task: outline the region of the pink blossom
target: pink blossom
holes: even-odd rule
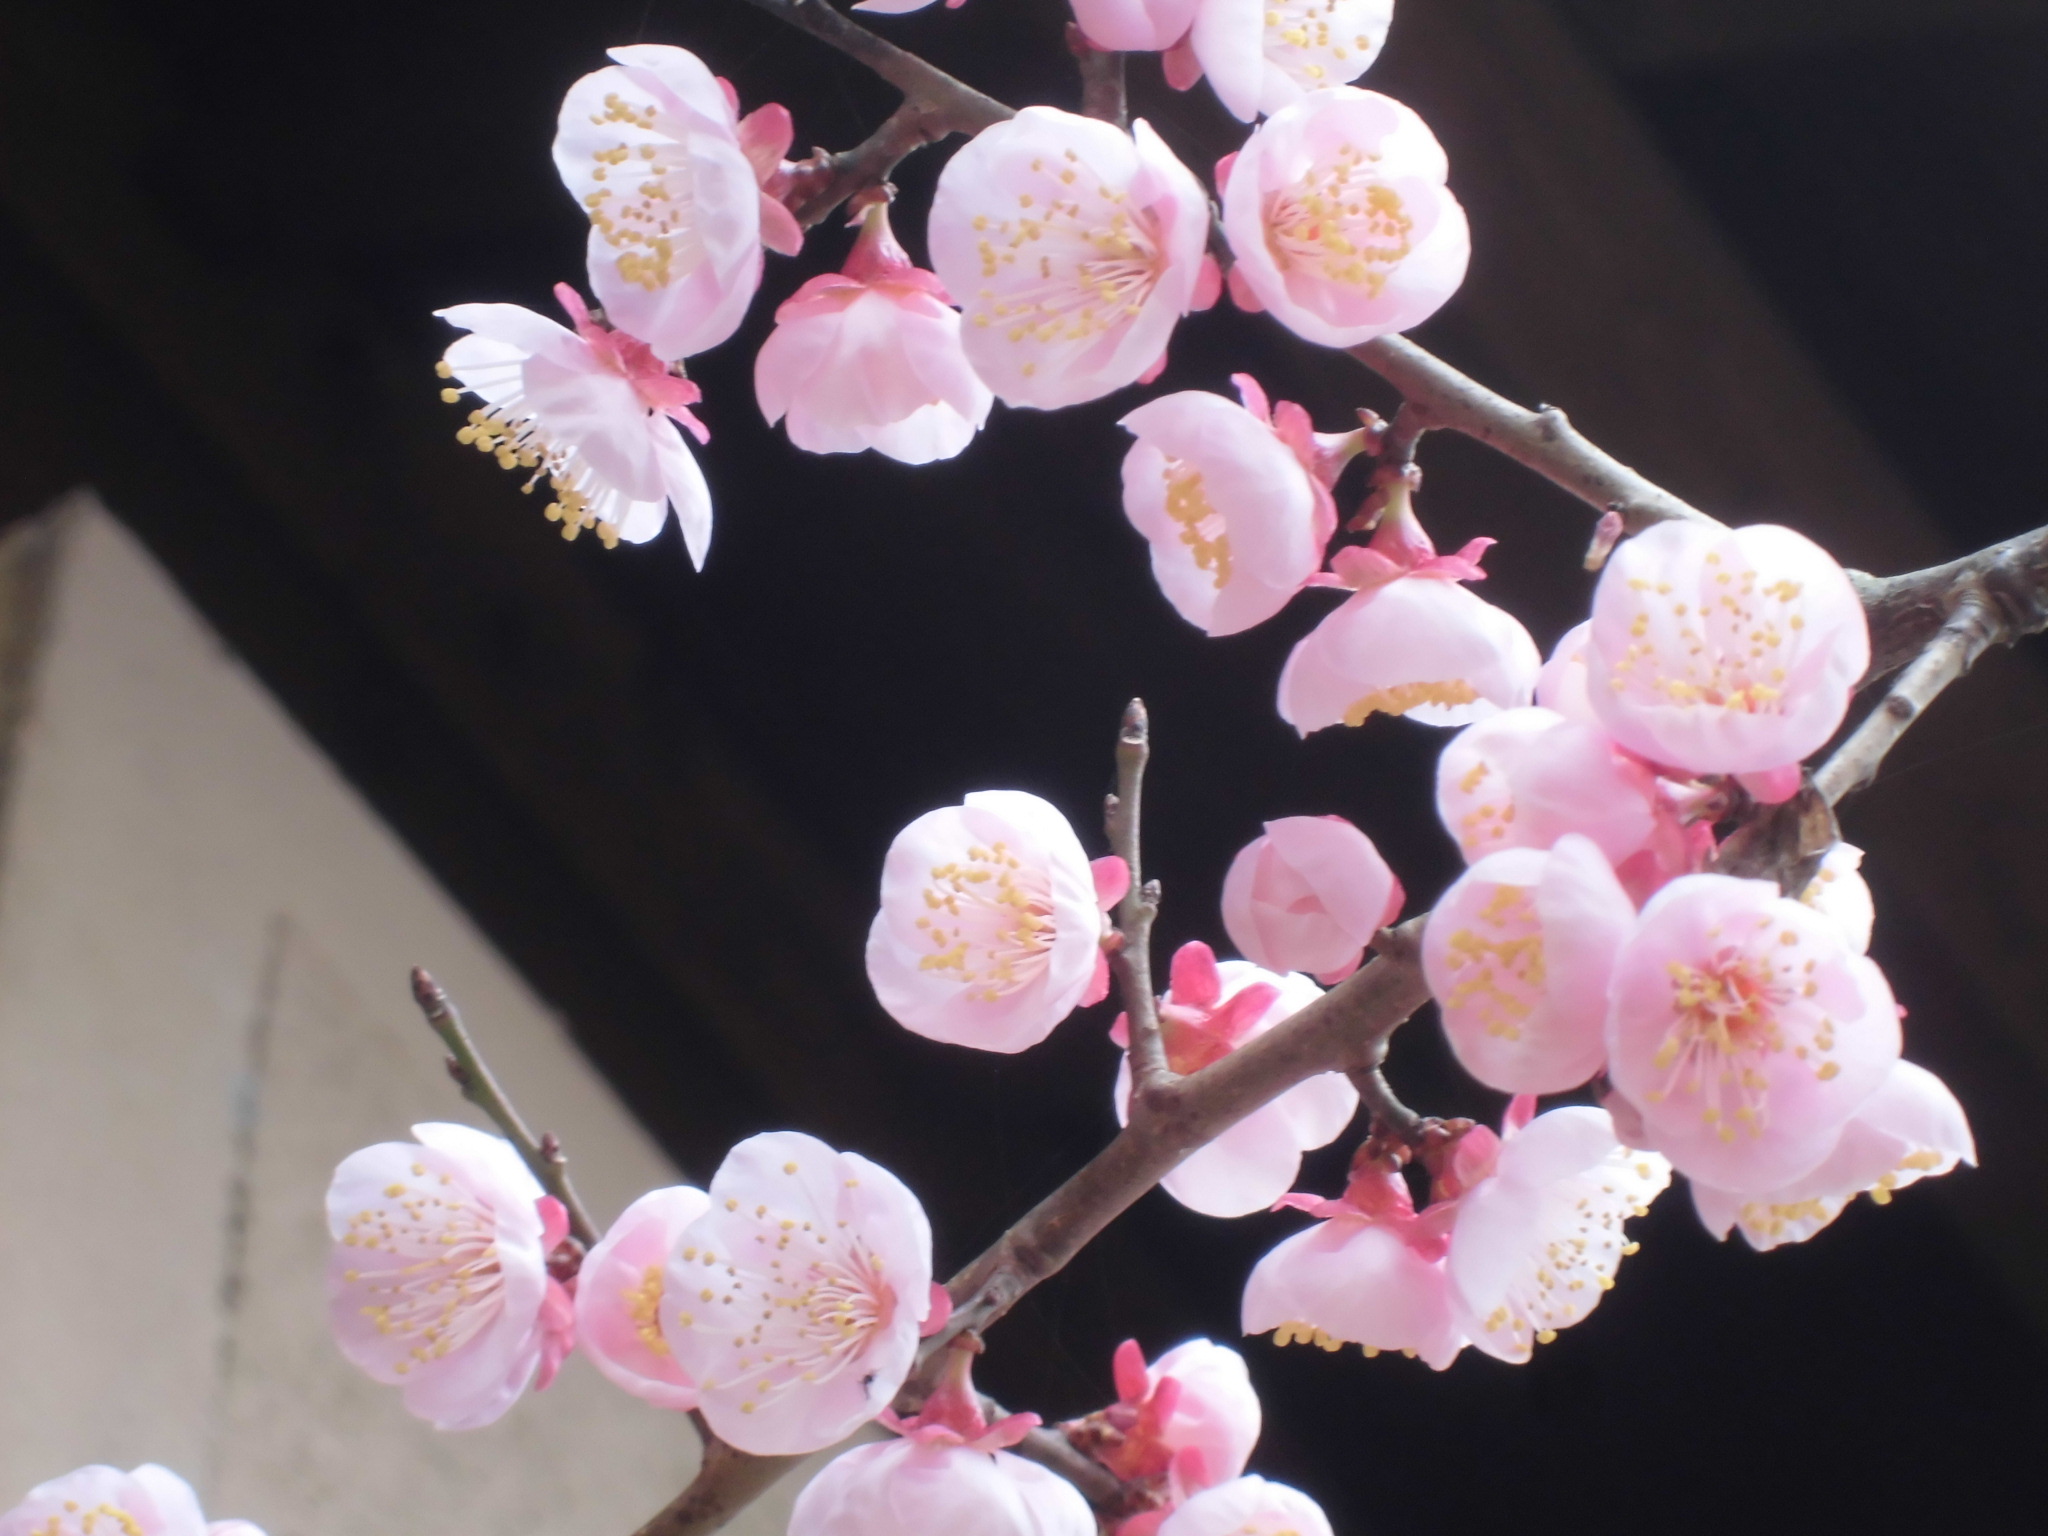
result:
[[[400,1387],[407,1410],[443,1429],[472,1429],[497,1421],[536,1377],[544,1388],[568,1346],[574,1319],[567,1293],[547,1272],[547,1257],[567,1233],[566,1217],[504,1140],[461,1125],[428,1122],[412,1127],[417,1143],[382,1143],[351,1154],[337,1169],[327,1195],[328,1226],[335,1243],[328,1270],[330,1324],[342,1354],[372,1379]]]
[[[1782,897],[1774,883],[1701,873],[1676,879],[1650,900],[1616,961],[1606,1030],[1610,1081],[1640,1116],[1644,1139],[1691,1177],[1719,1188],[1749,1194],[1783,1189],[1817,1168],[1835,1146],[1843,1127],[1884,1079],[1900,1051],[1899,1013],[1881,971],[1851,945],[1833,922],[1807,905]]]
[[[862,229],[843,272],[814,277],[776,311],[777,324],[756,357],[755,385],[762,412],[771,424],[786,417],[791,443],[814,453],[857,452],[869,448],[912,465],[952,457],[965,448],[985,421],[994,397],[969,365],[961,344],[960,318],[935,275],[916,268],[891,234],[886,203],[874,202],[861,218]]]
[[[807,1454],[839,1440],[886,1409],[914,1364],[921,1326],[932,1305],[930,1228],[917,1198],[887,1169],[798,1132],[773,1132],[748,1138],[730,1150],[710,1184],[711,1208],[688,1228],[668,1261],[661,1326],[679,1373],[698,1384],[702,1413],[720,1439],[752,1454]]]
[[[1333,1536],[1330,1524],[1322,1509],[1307,1496],[1290,1487],[1248,1474],[1197,1494],[1173,1512],[1160,1527],[1160,1536]]]
[[[587,1255],[580,1268],[575,1299],[577,1332],[586,1353],[606,1377],[624,1390],[659,1407],[686,1410],[698,1406],[697,1388],[677,1365],[661,1325],[668,1259],[680,1245],[683,1231],[709,1208],[710,1196],[686,1185],[650,1191],[631,1204]]]
[[[970,1377],[974,1348],[965,1340],[948,1350],[943,1377],[916,1417],[904,1421],[885,1407],[879,1418],[903,1439],[858,1447],[834,1459],[798,1496],[788,1525],[790,1536],[983,1536],[1096,1536],[1095,1519],[1071,1482],[1007,1452],[1041,1422],[1037,1414],[1015,1414],[989,1425]]]
[[[532,472],[526,488],[546,477],[557,497],[546,509],[569,539],[590,527],[607,546],[650,541],[660,532],[673,505],[692,563],[701,568],[708,549],[712,512],[707,483],[677,427],[705,441],[709,434],[688,408],[702,397],[695,384],[670,372],[635,338],[596,323],[574,290],[559,284],[555,294],[576,325],[574,332],[521,307],[507,304],[469,304],[438,311],[437,315],[469,333],[449,345],[439,370],[483,402],[456,437],[495,457],[501,467]],[[461,392],[451,386],[442,393],[451,403]]]
[[[1357,1092],[1341,1072],[1313,1075],[1253,1112],[1189,1156],[1161,1180],[1162,1187],[1184,1206],[1209,1216],[1237,1217],[1270,1207],[1289,1188],[1298,1173],[1303,1152],[1328,1144],[1344,1131],[1356,1111]],[[1277,975],[1241,960],[1217,963],[1208,945],[1195,941],[1182,946],[1172,960],[1170,987],[1157,1006],[1168,1063],[1176,1073],[1191,1074],[1257,1038],[1323,995],[1313,982],[1300,974]],[[1127,1124],[1132,1084],[1128,1054],[1120,1061],[1113,1097],[1120,1124]],[[1111,1038],[1128,1049],[1128,1020],[1119,1014]]]
[[[1186,36],[1201,0],[1072,0],[1073,13],[1085,37],[1098,48],[1107,51],[1164,51]]]
[[[885,860],[879,911],[870,931],[866,954],[869,979],[883,1007],[903,1026],[930,1039],[1013,1054],[1038,1043],[1078,1005],[1099,1000],[1107,986],[1103,913],[1129,882],[1120,860],[1097,873],[1065,818],[1046,801],[1017,790],[968,794],[963,805],[926,812],[897,835]]]
[[[1138,1483],[1156,1491],[1171,1507],[1195,1492],[1240,1475],[1258,1438],[1263,1414],[1240,1354],[1200,1337],[1176,1346],[1148,1369],[1137,1341],[1129,1339],[1114,1352],[1114,1371],[1119,1400],[1107,1408],[1064,1427],[1070,1440],[1086,1449],[1127,1483]],[[1156,1528],[1164,1511],[1126,1521],[1119,1536],[1139,1536]]]
[[[610,322],[645,340],[659,359],[674,360],[706,350],[727,339],[739,325],[761,279],[763,244],[789,255],[801,247],[801,231],[787,209],[765,190],[777,178],[794,130],[787,109],[771,104],[741,119],[732,88],[684,48],[643,43],[609,51],[615,64],[578,79],[564,99],[553,149],[556,169],[591,221],[587,258],[591,284]]]
[[[1383,47],[1392,18],[1394,0],[1201,0],[1179,59],[1169,69],[1169,82],[1184,90],[1205,74],[1225,107],[1242,121],[1278,112],[1313,91],[1346,84],[1366,72]]]
[[[1859,871],[1864,854],[1860,848],[1839,841],[1829,849],[1799,899],[1832,921],[1858,953],[1868,953],[1875,919],[1873,895]]]
[[[1125,515],[1150,543],[1154,576],[1180,615],[1213,636],[1237,633],[1274,615],[1315,575],[1338,522],[1330,485],[1362,440],[1362,434],[1315,435],[1302,408],[1289,401],[1272,410],[1256,381],[1244,374],[1233,376],[1245,403],[1241,407],[1205,390],[1161,396],[1125,416],[1119,423],[1137,438],[1122,464]]]
[[[1342,816],[1297,816],[1266,822],[1264,833],[1238,852],[1225,878],[1221,903],[1224,926],[1238,949],[1256,964],[1272,971],[1304,971],[1331,985],[1355,970],[1375,933],[1395,920],[1406,898],[1401,885],[1368,836]]]
[[[160,1465],[144,1464],[126,1472],[106,1465],[88,1465],[34,1487],[23,1501],[0,1517],[0,1536],[95,1536],[118,1532],[122,1536],[265,1536],[259,1528],[244,1520],[206,1521],[195,1493],[184,1479]]]
[[[1644,758],[1698,773],[1758,773],[1796,763],[1826,742],[1844,717],[1853,690],[1869,662],[1868,629],[1861,604],[1839,565],[1824,550],[1793,530],[1767,524],[1738,529],[1675,520],[1657,525],[1617,548],[1596,589],[1588,650],[1589,698],[1611,735]]]
[[[1106,123],[1038,105],[987,128],[951,159],[940,176],[928,222],[928,241],[935,271],[965,310],[964,346],[978,374],[1009,404],[1051,409],[1094,399],[1135,381],[1160,365],[1179,317],[1214,300],[1215,268],[1205,254],[1210,214],[1203,188],[1142,119],[1129,135]]]
[[[1612,1285],[1622,1257],[1635,1251],[1623,1228],[1628,1217],[1642,1214],[1670,1181],[1671,1167],[1661,1155],[1623,1147],[1606,1110],[1570,1105],[1529,1119],[1534,1099],[1517,1099],[1510,1109],[1501,1139],[1482,1126],[1462,1137],[1452,1157],[1452,1177],[1460,1184],[1446,1270],[1461,1326],[1477,1348],[1513,1364],[1527,1361],[1535,1345],[1552,1341],[1557,1331],[1585,1319]]]
[[[1279,682],[1278,713],[1304,735],[1336,724],[1360,725],[1375,712],[1405,714],[1427,724],[1460,725],[1529,703],[1541,660],[1525,628],[1509,614],[1473,595],[1461,583],[1482,578],[1478,560],[1492,540],[1476,539],[1456,555],[1439,556],[1415,516],[1405,482],[1387,488],[1387,504],[1370,547],[1342,547],[1332,558],[1332,582],[1354,588],[1354,595],[1330,614],[1292,650]]]
[[[1281,323],[1310,341],[1342,348],[1411,328],[1436,311],[1462,283],[1471,247],[1464,211],[1446,187],[1448,160],[1432,133],[1414,112],[1391,98],[1345,85],[1313,92],[1269,117],[1235,156],[1223,185],[1223,222],[1235,258],[1230,290],[1244,308],[1268,308]]]
[[[1466,1342],[1454,1313],[1444,1261],[1457,1205],[1448,1201],[1416,1214],[1408,1188],[1399,1173],[1369,1164],[1356,1169],[1344,1196],[1334,1202],[1293,1195],[1287,1201],[1322,1217],[1315,1225],[1282,1241],[1259,1261],[1248,1280],[1242,1303],[1242,1330],[1249,1335],[1275,1330],[1275,1344],[1311,1343],[1333,1352],[1347,1342],[1361,1344],[1369,1356],[1390,1348],[1414,1354],[1438,1370],[1446,1368]]]
[[[1461,1065],[1483,1084],[1511,1093],[1557,1093],[1576,1087],[1598,1073],[1606,1053],[1604,1033],[1608,986],[1618,952],[1634,926],[1636,911],[1598,847],[1582,836],[1566,833],[1550,850],[1510,849],[1481,858],[1441,897],[1425,928],[1422,951],[1425,974],[1439,1005],[1445,1032]]]
[[[1817,1168],[1781,1189],[1745,1196],[1693,1182],[1693,1200],[1703,1223],[1719,1238],[1738,1225],[1751,1246],[1761,1251],[1807,1239],[1833,1221],[1858,1194],[1868,1194],[1876,1204],[1888,1204],[1894,1191],[1922,1178],[1947,1174],[1961,1161],[1976,1163],[1974,1142],[1964,1112],[1949,1089],[1932,1073],[1901,1059],[1848,1122],[1834,1148]]]
[[[1698,869],[1714,850],[1710,822],[1686,822],[1687,803],[1696,790],[1662,781],[1648,765],[1615,745],[1605,732],[1540,706],[1502,712],[1469,726],[1448,744],[1438,760],[1436,796],[1439,815],[1468,860],[1510,848],[1548,848],[1569,831],[1589,837],[1607,858],[1631,895],[1640,901],[1673,877]]]

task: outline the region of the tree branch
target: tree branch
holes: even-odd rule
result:
[[[1160,895],[1158,883],[1143,881],[1140,830],[1143,778],[1149,758],[1149,721],[1142,699],[1132,699],[1123,715],[1116,750],[1118,790],[1105,801],[1105,829],[1113,852],[1127,863],[1131,885],[1116,909],[1118,942],[1109,959],[1126,1012],[1132,1077],[1132,1118],[1149,1108],[1155,1093],[1175,1080],[1164,1050],[1150,965],[1150,937]]]
[[[749,3],[858,61],[903,93],[905,100],[919,104],[947,123],[947,131],[973,133],[1015,115],[1012,109],[969,86],[917,56],[893,44],[841,13],[825,0],[745,0]]]
[[[1121,129],[1127,127],[1127,107],[1125,54],[1098,48],[1087,39],[1077,23],[1069,22],[1066,29],[1067,46],[1078,62],[1082,83],[1081,110],[1084,115],[1110,123]]]
[[[596,1243],[600,1235],[574,1190],[567,1173],[567,1160],[552,1132],[536,1138],[496,1080],[465,1029],[451,999],[426,970],[415,967],[410,976],[413,995],[427,1022],[448,1048],[447,1069],[466,1099],[487,1115],[510,1141],[545,1190],[561,1202],[568,1214],[571,1232],[587,1249]]]
[[[1555,406],[1529,410],[1486,388],[1404,337],[1391,334],[1349,349],[1351,355],[1394,385],[1404,397],[1404,413],[1415,413],[1415,431],[1445,427],[1475,438],[1541,474],[1590,505],[1619,516],[1626,532],[1636,533],[1658,521],[1681,519],[1713,521],[1708,515],[1640,475],[1584,438]]]
[[[1949,621],[1964,590],[1979,592],[1989,607],[1996,628],[1990,643],[2007,643],[2048,628],[2048,526],[1942,565],[1891,577],[1874,577],[1853,570],[1849,575],[1863,601],[1871,626],[1872,658],[1865,682],[1886,676],[1922,652]]]
[[[779,196],[802,228],[814,227],[859,191],[886,183],[899,162],[915,150],[958,131],[926,105],[907,99],[861,144],[840,152],[819,151],[787,170]]]

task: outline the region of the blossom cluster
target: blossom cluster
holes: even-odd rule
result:
[[[799,448],[816,453],[876,452],[914,465],[961,454],[987,421],[994,402],[1041,410],[1073,405],[1158,377],[1179,321],[1216,303],[1227,282],[1211,246],[1212,192],[1143,119],[1126,128],[1037,105],[982,131],[948,161],[925,230],[932,270],[918,268],[891,231],[888,186],[861,189],[846,203],[858,234],[840,272],[813,277],[780,306],[753,368],[758,406]],[[708,441],[686,361],[731,339],[761,286],[766,252],[797,255],[806,237],[796,215],[833,169],[829,156],[789,162],[795,119],[775,102],[744,113],[735,88],[683,47],[635,43],[571,86],[560,109],[552,156],[563,185],[589,223],[585,275],[596,309],[568,284],[556,288],[573,330],[513,304],[462,304],[439,313],[465,333],[443,356],[444,399],[475,401],[459,439],[552,490],[546,511],[569,539],[588,528],[608,545],[654,539],[673,509],[693,563],[704,564],[711,532],[711,492],[683,434]],[[1325,346],[1349,346],[1410,327],[1434,312],[1461,284],[1471,244],[1442,149],[1419,116],[1395,100],[1350,85],[1376,59],[1392,16],[1390,0],[1074,0],[1082,47],[1159,52],[1169,83],[1186,90],[1205,77],[1228,110],[1256,127],[1214,170],[1232,299]],[[1238,550],[1247,584],[1219,605],[1225,624],[1301,563],[1298,538],[1285,550]],[[1185,517],[1200,488],[1166,493],[1160,515]],[[900,0],[874,0],[866,9],[916,9]]]

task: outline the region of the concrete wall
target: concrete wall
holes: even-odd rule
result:
[[[642,1190],[678,1177],[572,1046],[563,1029],[200,621],[140,548],[89,496],[78,495],[0,550],[0,940],[0,1508],[34,1483],[86,1462],[163,1461],[197,1484],[210,1515],[252,1518],[276,1536],[395,1536],[469,1528],[539,1535],[625,1536],[685,1482],[697,1459],[689,1424],[622,1395],[574,1357],[555,1386],[482,1432],[437,1434],[341,1361],[324,1328],[322,1195],[333,1164],[358,1145],[402,1137],[415,1119],[470,1119],[406,993],[407,968],[425,963],[454,994],[509,1091],[568,1147],[580,1188],[602,1222]],[[733,1528],[757,1536],[780,1530],[793,1482]]]

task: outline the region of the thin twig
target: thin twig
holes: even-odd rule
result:
[[[1971,590],[1961,595],[1949,617],[1912,664],[1904,670],[1881,701],[1814,777],[1814,787],[1829,804],[1838,803],[1845,795],[1872,782],[1886,753],[1941,691],[1964,674],[1985,651],[2004,636],[1990,600],[1981,591]]]
[[[1149,756],[1149,720],[1143,700],[1133,699],[1123,713],[1116,750],[1118,790],[1105,801],[1105,829],[1113,852],[1127,863],[1131,885],[1117,907],[1117,944],[1109,959],[1126,1012],[1132,1077],[1132,1114],[1135,1119],[1161,1088],[1175,1081],[1162,1041],[1150,964],[1151,930],[1161,894],[1157,882],[1145,882],[1141,862],[1142,785]]]
[[[1015,115],[1014,110],[976,90],[919,57],[891,43],[835,9],[827,0],[746,0],[750,4],[807,33],[861,63],[902,92],[905,97],[946,116],[952,131],[973,133]]]
[[[426,1020],[448,1049],[447,1070],[467,1100],[488,1115],[512,1144],[545,1190],[561,1202],[568,1214],[571,1232],[587,1249],[601,1236],[574,1190],[567,1173],[567,1160],[552,1132],[536,1138],[496,1080],[468,1034],[450,998],[426,970],[415,967],[410,976],[413,995]]]
[[[1713,522],[1707,515],[1615,459],[1578,433],[1561,410],[1548,405],[1531,411],[1486,388],[1402,336],[1391,334],[1349,349],[1352,356],[1396,386],[1407,405],[1420,409],[1428,428],[1451,428],[1481,441],[1539,473],[1592,506],[1618,515],[1631,534],[1659,521],[1677,518]]]
[[[786,171],[779,196],[802,227],[814,227],[859,191],[886,183],[899,162],[917,149],[940,140],[957,130],[925,105],[906,99],[888,119],[860,144],[841,152],[819,151]]]

